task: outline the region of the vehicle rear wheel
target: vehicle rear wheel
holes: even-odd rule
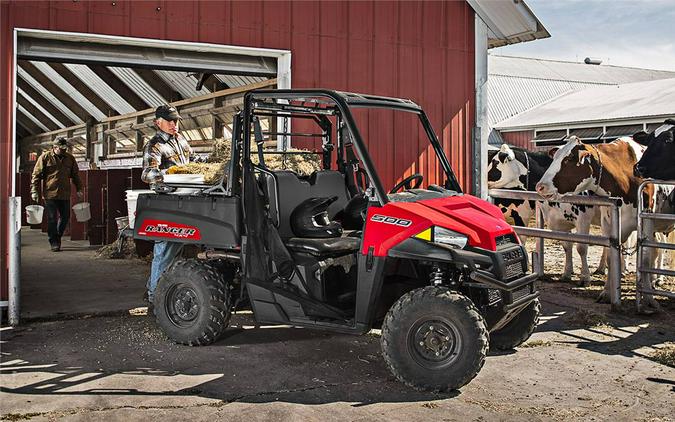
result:
[[[475,377],[483,366],[488,349],[488,331],[485,321],[470,299],[461,294],[442,287],[427,287],[414,290],[402,296],[390,309],[385,318],[382,328],[381,346],[384,359],[391,372],[401,381],[411,387],[422,390],[445,391],[457,389],[465,385]]]
[[[195,346],[211,344],[219,338],[228,326],[231,314],[231,303],[230,286],[224,278],[223,274],[210,265],[202,261],[192,259],[177,261],[164,273],[159,281],[154,302],[157,323],[171,340],[177,343]]]
[[[536,328],[538,322],[541,309],[538,297],[532,302],[501,329],[495,331],[490,334],[490,348],[497,350],[510,350],[520,345],[530,337]]]

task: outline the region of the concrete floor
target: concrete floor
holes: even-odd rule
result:
[[[22,237],[21,264],[21,318],[26,320],[62,318],[67,316],[88,315],[97,315],[121,312],[143,305],[142,299],[150,265],[140,260],[115,260],[94,258],[94,251],[99,248],[90,246],[88,241],[73,241],[63,238],[61,252],[51,252],[46,234],[39,231],[23,228],[21,233]]]
[[[448,394],[415,392],[393,379],[382,361],[378,333],[359,337],[284,327],[255,327],[250,314],[235,315],[225,337],[211,346],[191,348],[170,343],[148,316],[132,315],[41,322],[0,331],[2,352],[0,367],[0,412],[6,420],[52,421],[56,420],[163,421],[183,419],[198,421],[268,421],[272,420],[315,421],[494,421],[499,420],[538,421],[672,421],[675,414],[675,369],[652,361],[648,357],[658,348],[675,337],[672,321],[667,325],[613,315],[601,326],[582,325],[574,318],[580,309],[600,311],[604,308],[587,300],[574,302],[552,289],[543,293],[543,316],[539,328],[527,345],[515,351],[490,355],[478,377],[460,391]]]

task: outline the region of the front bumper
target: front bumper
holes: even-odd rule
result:
[[[537,265],[536,253],[531,254],[533,264],[532,273],[527,274],[528,262],[526,250],[521,244],[511,244],[500,248],[496,251],[492,251],[476,248],[457,249],[435,245],[418,239],[408,239],[390,250],[389,256],[399,258],[452,263],[460,267],[466,267],[471,287],[493,289],[501,301],[506,311],[518,309],[527,305],[540,295],[535,288],[534,282],[541,277],[541,272]]]

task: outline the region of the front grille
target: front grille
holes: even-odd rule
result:
[[[510,263],[508,262],[512,262],[515,260],[521,261],[524,255],[522,249],[518,248],[514,249],[513,249],[506,252],[502,252],[501,255],[505,262]]]
[[[528,285],[523,287],[522,287],[512,292],[512,301],[514,302],[518,300],[523,297],[527,296],[530,292],[530,286]]]
[[[501,300],[501,294],[500,290],[494,289],[488,289],[488,296],[489,304],[491,305]]]
[[[517,262],[515,263],[507,264],[505,267],[505,278],[508,280],[522,276],[524,274],[521,262]]]
[[[514,244],[518,243],[516,238],[514,234],[508,234],[500,236],[499,236],[495,238],[496,245],[498,248],[502,246]]]

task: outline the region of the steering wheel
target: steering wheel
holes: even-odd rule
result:
[[[423,176],[419,173],[415,173],[405,178],[397,184],[390,190],[389,194],[394,194],[398,192],[403,188],[410,189],[417,189],[421,185],[423,180]],[[413,183],[414,180],[414,185]]]

